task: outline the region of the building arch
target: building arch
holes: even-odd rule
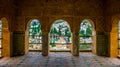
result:
[[[4,57],[7,57],[5,56],[10,57],[11,56],[10,52],[11,54],[11,47],[10,43],[11,39],[10,41],[11,37],[10,39],[10,33],[9,28],[8,19],[6,17],[2,17],[1,19],[2,27],[1,36],[3,37],[0,38],[2,47],[1,46],[2,50],[2,54],[0,54]]]
[[[120,15],[118,15],[113,17],[112,18],[112,22],[110,23],[112,23],[111,27],[110,38],[110,57],[120,57],[119,52],[119,25],[120,19]]]
[[[59,17],[53,17],[55,18],[50,18],[48,19],[49,25],[46,27],[50,30],[47,31],[50,31],[51,26],[53,23],[54,22],[56,21],[54,20],[64,20],[68,22],[66,23],[68,23],[72,33],[73,31],[73,22],[72,24],[73,20],[74,19],[69,18],[61,17],[63,18]]]
[[[42,31],[41,31],[41,23],[39,19],[31,19],[27,22],[26,31],[25,31],[25,51],[26,53],[30,50],[30,51],[41,51],[42,50],[42,45],[41,44],[42,44]],[[30,35],[30,28],[32,23],[37,23],[37,26],[39,26],[40,27],[39,32],[41,31],[41,36],[37,36],[37,34],[35,34],[35,38],[33,38],[33,39],[32,38],[30,39],[30,38],[32,35]],[[31,46],[33,46],[34,49],[31,48],[31,49],[30,49],[30,44],[31,44]],[[38,29],[38,27],[34,29]],[[32,39],[33,41],[30,41]],[[38,41],[40,40],[40,43]],[[28,45],[29,45],[29,48]],[[41,45],[41,48],[40,45]],[[40,37],[40,39],[39,38]],[[35,44],[33,45],[33,44]],[[37,30],[38,31],[38,30]],[[37,41],[37,42],[36,41]],[[31,43],[30,43],[31,42]],[[35,42],[35,43],[34,42]],[[38,42],[38,43],[37,43]],[[35,49],[36,48],[36,49]]]
[[[87,27],[84,28],[86,28],[86,32],[85,36],[83,35],[78,35],[80,36],[80,45],[81,45],[79,49],[81,50],[82,46],[81,48],[82,44],[82,41],[81,40],[85,40],[84,43],[85,45],[85,42],[87,47],[85,49],[82,49],[86,51],[91,51],[96,54],[96,33],[94,24],[92,20],[88,19],[85,19],[81,21],[83,22],[80,23],[80,32],[82,28],[83,23],[85,26],[87,25]],[[89,33],[87,33],[87,30],[89,26],[90,30],[89,32],[88,30]],[[87,46],[87,44],[91,44],[89,45]],[[85,46],[84,44],[83,46]],[[91,34],[90,32],[91,31]],[[88,36],[88,34],[89,34],[89,35]]]
[[[62,19],[57,19],[59,20],[55,20],[51,26],[50,33],[49,31],[50,35],[49,33],[50,40],[50,44],[49,47],[50,45],[50,50],[56,51],[60,51],[58,50],[63,51],[69,51],[73,48],[71,48],[72,44],[72,39],[71,41],[72,37],[71,39],[72,35],[69,24],[67,23],[68,22]]]

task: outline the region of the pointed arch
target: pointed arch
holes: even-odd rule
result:
[[[50,46],[49,44],[50,48],[50,51],[70,51],[71,49],[71,44],[72,46],[71,42],[72,44],[71,40],[71,36],[72,36],[69,24],[64,20],[60,19],[59,19],[55,21],[54,21],[51,27],[51,29],[49,33],[51,34],[49,34],[50,40]]]
[[[95,31],[96,27],[95,28],[95,23],[90,19],[86,19],[82,20],[82,22],[80,24],[83,22],[87,22],[91,25],[93,30]]]
[[[119,34],[119,28],[120,16],[114,16],[112,19],[112,23],[110,35],[110,57],[120,57],[119,52],[119,43],[120,45],[119,41],[120,43]]]
[[[93,23],[90,19],[84,19],[80,24],[80,29],[79,33],[80,39],[80,45],[79,50],[82,51],[94,51],[92,52],[96,53],[96,40],[95,33],[96,35],[95,31],[94,27],[95,29],[95,27]]]
[[[0,46],[1,50],[1,56],[7,57],[5,56],[9,57],[11,52],[9,51],[11,51],[10,48],[11,47],[10,42],[11,41],[10,38],[9,26],[7,18],[3,17],[2,19],[1,17],[0,24],[0,42],[1,48]]]
[[[30,46],[25,46],[26,50],[27,53],[28,49],[30,51],[41,51],[42,49],[42,34],[40,21],[37,19],[32,19],[28,22],[26,31],[25,36],[26,34],[25,41],[26,39],[25,44],[28,45]]]

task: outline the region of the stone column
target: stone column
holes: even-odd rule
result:
[[[11,37],[10,39],[10,33],[7,29],[3,29],[2,34],[3,34],[2,37],[3,37],[2,40],[2,56],[6,57],[10,57],[10,41]]]
[[[25,32],[25,47],[24,45],[25,49],[25,53],[26,55],[29,51],[29,31],[27,29]]]
[[[119,45],[118,40],[118,33],[114,32],[111,32],[110,35],[110,47],[109,45],[110,49],[109,51],[110,53],[110,57],[117,57],[118,53],[118,43]]]
[[[73,36],[72,41],[73,45],[72,43],[72,54],[75,56],[79,56],[79,33],[77,32],[73,32],[72,36]]]
[[[47,56],[49,51],[49,38],[48,40],[49,36],[48,38],[48,32],[42,32],[42,54],[43,56]]]
[[[92,43],[92,51],[94,54],[98,54],[96,52],[96,32],[95,31],[91,32],[93,33],[92,36],[93,34],[92,38],[93,42]]]

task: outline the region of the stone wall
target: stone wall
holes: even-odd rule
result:
[[[97,39],[96,44],[97,42],[96,47],[97,51],[97,55],[104,56],[108,56],[108,49],[109,51],[108,47],[107,42],[108,44],[108,37],[102,32],[97,32],[97,36],[95,37],[97,37],[96,41]]]
[[[22,55],[25,54],[25,45],[24,47],[25,41],[25,33],[23,32],[14,32],[12,38],[12,55],[14,56],[18,55]]]
[[[91,20],[93,22],[96,33],[96,38],[93,39],[96,39],[95,46],[93,51],[95,54],[102,55],[110,56],[115,57],[117,56],[117,44],[115,41],[117,37],[117,32],[112,32],[110,31],[116,27],[113,27],[112,25],[114,20],[112,19],[119,15],[120,11],[120,5],[119,7],[120,1],[116,0],[105,0],[107,1],[101,0],[16,0],[0,0],[0,18],[4,17],[7,18],[8,24],[8,29],[7,31],[3,31],[4,35],[3,34],[4,39],[3,44],[4,45],[3,54],[5,56],[10,56],[24,54],[28,52],[28,38],[27,29],[29,25],[31,19],[37,19],[40,21],[42,28],[43,36],[46,36],[42,38],[44,43],[43,44],[43,51],[41,52],[44,52],[43,55],[48,55],[49,51],[48,47],[48,40],[46,43],[47,37],[49,32],[52,24],[55,20],[62,19],[68,22],[69,26],[70,24],[71,31],[73,34],[73,48],[76,51],[72,50],[72,54],[74,55],[78,55],[79,51],[78,53],[77,43],[78,45],[79,41],[74,39],[79,35],[75,35],[75,33],[78,33],[80,28],[80,23],[85,19]],[[4,50],[6,46],[8,50]],[[6,40],[7,42],[7,43],[5,42]],[[114,46],[115,43],[115,48]],[[7,37],[9,38],[6,38]],[[7,54],[4,54],[5,53]],[[113,56],[114,55],[116,56]]]
[[[49,49],[47,48],[49,48],[47,39],[49,39],[44,37],[44,36],[48,35],[49,32],[52,24],[55,20],[62,19],[68,22],[69,26],[70,24],[71,31],[73,34],[73,45],[72,54],[75,55],[79,55],[79,48],[78,50],[79,45],[79,41],[75,39],[77,38],[75,37],[79,37],[80,36],[75,34],[78,33],[80,28],[80,23],[85,19],[87,19],[92,20],[95,27],[95,30],[98,31],[104,32],[104,24],[105,26],[103,19],[104,18],[103,15],[102,5],[102,1],[96,0],[90,0],[92,1],[86,0],[83,1],[79,0],[75,0],[77,1],[71,0],[50,0],[52,1],[46,0],[29,0],[29,2],[28,4],[28,0],[25,0],[21,1],[17,1],[16,3],[19,8],[17,9],[16,16],[15,28],[14,31],[26,31],[27,26],[29,26],[29,20],[33,19],[37,19],[41,21],[40,22],[42,27],[42,32],[48,32],[44,34],[43,35],[43,45],[42,49],[43,47],[42,53],[43,51],[43,55],[48,55]],[[23,46],[23,45],[22,41],[21,43],[22,45],[17,46],[19,47]],[[27,51],[26,47],[28,46],[24,47],[26,50],[24,51]],[[27,45],[27,43],[25,44],[24,42],[24,45]],[[99,41],[99,40],[100,39],[96,40]],[[99,48],[98,45],[97,48]],[[26,35],[25,37],[27,37]],[[26,39],[25,41],[27,41]],[[104,45],[106,45],[105,43]]]

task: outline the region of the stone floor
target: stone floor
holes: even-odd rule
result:
[[[120,59],[116,58],[112,58],[104,57],[97,56],[89,52],[82,52],[81,51],[80,56],[76,57],[71,55],[71,53],[67,52],[52,52],[49,54],[50,55],[45,57],[40,54],[42,53],[36,52],[29,52],[29,53],[23,56],[14,57],[10,58],[4,58],[0,59],[0,67],[120,67]]]

